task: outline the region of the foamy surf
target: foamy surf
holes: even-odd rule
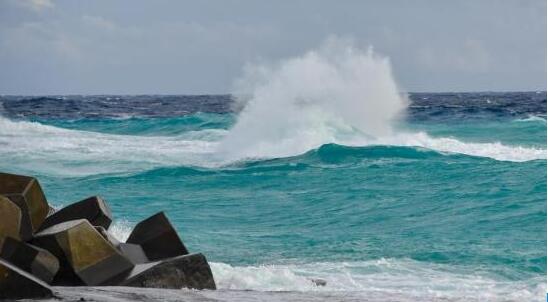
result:
[[[379,259],[370,261],[352,262],[296,264],[284,265],[234,266],[222,263],[212,263],[211,266],[219,289],[236,290],[271,291],[324,292],[356,292],[366,298],[369,294],[381,293],[386,297],[401,295],[418,299],[433,299],[487,301],[513,301],[534,300],[543,296],[545,289],[543,280],[536,278],[521,282],[512,282],[493,275],[481,272],[469,267],[459,267],[421,262],[408,259]],[[310,280],[314,278],[320,278],[328,282],[326,286],[317,286]]]
[[[423,132],[413,133],[399,133],[387,136],[373,138],[348,127],[335,127],[319,133],[312,129],[302,137],[298,136],[291,140],[269,141],[265,140],[248,146],[237,156],[223,147],[223,141],[231,132],[223,129],[194,131],[175,136],[143,136],[110,134],[61,128],[36,122],[14,121],[0,117],[0,154],[5,161],[5,168],[26,171],[38,171],[46,175],[55,175],[73,177],[112,173],[134,173],[162,167],[194,166],[199,167],[216,168],[247,160],[257,160],[297,156],[318,148],[325,144],[332,143],[349,146],[362,147],[383,145],[425,148],[445,154],[461,154],[494,159],[500,161],[522,162],[541,159],[546,159],[546,150],[541,148],[505,145],[499,142],[485,143],[464,142],[454,138],[434,138]]]

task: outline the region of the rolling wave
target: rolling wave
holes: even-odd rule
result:
[[[229,131],[222,129],[210,129],[186,132],[175,136],[123,135],[61,128],[36,122],[22,121],[14,121],[0,117],[0,154],[5,158],[4,169],[38,171],[46,175],[75,176],[115,173],[134,173],[164,167],[189,167],[220,168],[240,163],[261,161],[277,158],[290,158],[311,152],[333,152],[330,156],[337,156],[337,152],[351,152],[339,146],[353,147],[357,155],[365,158],[373,156],[398,157],[403,156],[419,158],[425,156],[424,151],[430,150],[444,155],[458,154],[495,159],[499,161],[524,162],[533,160],[546,159],[546,150],[539,148],[505,145],[498,142],[488,143],[477,143],[465,142],[452,138],[434,138],[423,132],[404,133],[373,139],[354,134],[341,139],[327,140],[303,150],[290,148],[281,154],[267,150],[250,157],[235,158],[228,156],[219,148],[220,142]],[[338,147],[325,147],[331,144]],[[403,150],[394,147],[405,147]]]

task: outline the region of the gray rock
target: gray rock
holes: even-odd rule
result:
[[[327,281],[323,279],[315,278],[316,279],[311,279],[312,283],[314,283],[314,285],[319,286],[325,286],[327,285]]]

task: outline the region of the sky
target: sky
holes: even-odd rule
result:
[[[0,0],[0,94],[32,95],[47,94],[206,94],[229,93],[246,64],[257,62],[273,62],[301,55],[309,50],[318,48],[328,37],[351,38],[358,46],[373,47],[375,51],[390,58],[394,75],[402,91],[511,91],[546,90],[546,0],[450,0],[332,1],[311,0],[259,1],[98,0]]]

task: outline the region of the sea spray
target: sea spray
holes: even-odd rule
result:
[[[301,56],[285,60],[273,65],[248,65],[242,78],[237,81],[235,94],[238,102],[245,104],[235,125],[221,142],[219,150],[230,158],[262,158],[283,157],[300,154],[328,143],[340,143],[347,136],[374,137],[390,135],[392,131],[392,123],[406,107],[407,101],[406,97],[400,93],[392,75],[390,63],[387,58],[374,53],[372,49],[362,50],[345,41],[330,39],[318,50],[312,50]]]
[[[426,148],[444,153],[457,153],[490,158],[498,160],[519,162],[546,158],[546,149],[517,146],[507,146],[499,142],[485,143],[462,142],[454,138],[434,138],[423,132],[414,132],[395,128],[394,123],[402,117],[408,105],[407,95],[400,92],[392,74],[389,59],[373,52],[372,47],[365,50],[356,47],[347,41],[338,39],[328,39],[320,49],[309,51],[302,55],[272,64],[247,65],[241,78],[236,81],[234,94],[237,107],[241,109],[236,123],[219,143],[217,156],[227,162],[255,159],[275,158],[295,156],[329,143],[351,146],[391,145]]]

